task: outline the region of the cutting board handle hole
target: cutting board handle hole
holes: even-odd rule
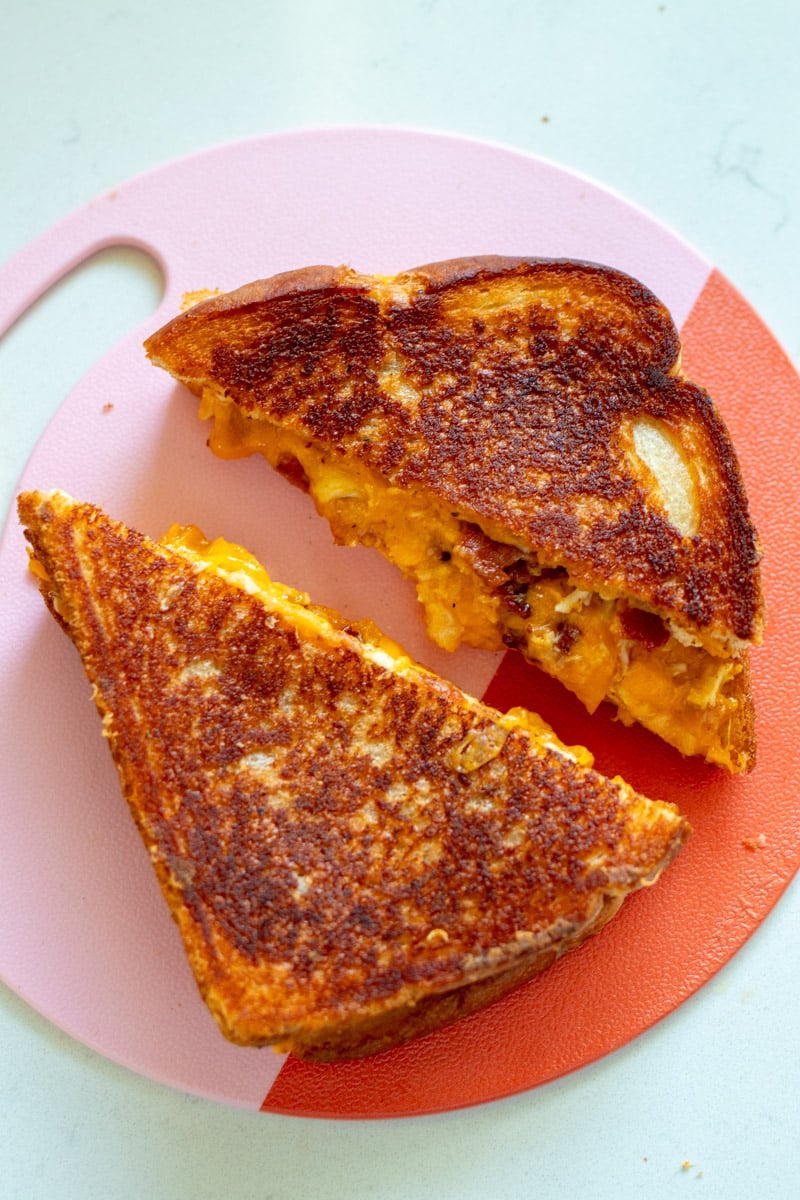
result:
[[[63,274],[21,314],[0,340],[0,377],[3,381],[4,407],[5,432],[8,443],[29,453],[43,427],[81,377],[116,344],[143,324],[158,307],[164,292],[164,274],[154,255],[138,245],[104,245]]]
[[[95,343],[95,358],[139,322],[155,311],[164,295],[165,279],[161,265],[153,253],[143,245],[112,243],[88,250],[80,260],[55,278],[45,290],[33,296],[30,303],[0,336],[0,345],[26,323],[36,324],[40,317],[57,326],[70,311],[79,319],[95,309],[87,333],[94,329],[105,344]],[[54,337],[59,329],[53,328]]]

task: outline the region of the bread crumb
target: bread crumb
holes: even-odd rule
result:
[[[114,406],[112,402],[106,402],[102,408],[102,412],[105,413],[112,411]]]
[[[684,1171],[688,1171],[694,1165],[690,1161],[686,1160],[681,1164],[681,1169]]]
[[[765,833],[760,833],[760,834],[742,839],[742,845],[747,849],[753,851],[764,848],[767,844],[767,839]]]

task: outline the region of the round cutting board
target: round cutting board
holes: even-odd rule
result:
[[[177,520],[248,546],[275,576],[355,619],[369,615],[417,658],[500,707],[523,704],[542,713],[565,740],[587,743],[602,771],[621,774],[643,792],[679,803],[694,825],[694,837],[656,887],[633,896],[604,931],[535,980],[485,1011],[406,1047],[354,1064],[318,1065],[225,1043],[199,997],[170,917],[122,798],[77,655],[45,610],[31,578],[15,514],[9,514],[0,549],[4,617],[0,629],[0,723],[5,738],[3,824],[0,845],[0,975],[20,996],[72,1036],[135,1071],[195,1094],[266,1111],[308,1115],[369,1117],[419,1114],[483,1102],[539,1085],[603,1056],[648,1029],[711,978],[767,915],[800,864],[800,831],[795,794],[800,632],[793,586],[800,569],[790,498],[800,495],[799,380],[780,348],[742,297],[706,260],[648,216],[602,188],[547,162],[501,147],[427,133],[369,129],[292,133],[221,146],[138,177],[69,216],[0,270],[0,331],[67,271],[102,247],[127,243],[149,250],[163,268],[166,286],[160,309],[87,372],[43,432],[19,487],[61,488],[156,537]],[[603,710],[590,719],[567,693],[513,655],[438,651],[427,641],[412,590],[391,566],[370,550],[337,548],[306,497],[283,483],[261,459],[222,463],[207,451],[194,400],[145,360],[142,339],[177,311],[182,292],[209,287],[226,289],[300,265],[348,263],[360,271],[388,274],[432,260],[483,253],[572,257],[609,263],[638,277],[666,302],[682,332],[686,372],[712,393],[734,436],[763,545],[768,635],[752,660],[760,759],[753,774],[737,779],[680,756],[643,731],[624,729]]]

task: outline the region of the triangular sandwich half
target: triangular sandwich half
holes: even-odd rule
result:
[[[610,699],[625,723],[640,722],[682,751],[739,772],[752,767],[756,750],[747,649],[762,637],[760,552],[731,438],[710,397],[681,375],[678,333],[664,305],[639,282],[606,267],[571,261],[479,257],[436,264],[388,278],[361,275],[346,268],[318,267],[286,273],[198,303],[151,336],[145,345],[150,358],[202,397],[201,416],[214,418],[210,448],[225,458],[259,451],[285,476],[308,489],[339,542],[375,546],[415,580],[431,637],[445,648],[514,646],[577,694],[590,711]]]
[[[18,504],[42,595],[79,650],[127,800],[183,939],[200,991],[226,1037],[245,1046],[271,1044],[309,1058],[333,1060],[381,1051],[474,1011],[534,975],[605,923],[631,891],[654,882],[688,837],[688,825],[675,806],[652,801],[592,770],[587,752],[564,747],[545,724],[524,711],[496,712],[415,664],[370,625],[352,626],[294,590],[275,583],[244,550],[221,541],[209,543],[193,528],[176,528],[159,544],[60,492],[23,494]]]

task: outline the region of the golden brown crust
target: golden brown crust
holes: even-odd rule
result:
[[[308,632],[282,609],[63,494],[24,493],[19,513],[41,570],[41,591],[81,653],[125,794],[182,935],[199,988],[226,1036],[245,1045],[291,1044],[302,1054],[328,1059],[376,1052],[481,1006],[588,935],[627,893],[654,880],[688,836],[688,825],[673,805],[653,803],[552,749],[537,746],[523,725],[503,732],[496,755],[475,769],[462,769],[464,738],[498,730],[499,714],[412,665],[404,675],[370,659],[358,637],[331,624]]]
[[[145,343],[149,357],[199,393],[205,385],[225,395],[249,416],[268,418],[362,463],[394,486],[422,489],[476,522],[502,529],[596,589],[632,597],[707,639],[758,641],[762,623],[758,540],[749,517],[744,485],[727,429],[706,392],[679,375],[679,337],[667,310],[643,284],[606,266],[565,260],[475,257],[429,265],[384,281],[341,268],[313,268],[262,281],[191,309],[158,331]],[[680,532],[640,470],[632,469],[632,427],[642,420],[655,422],[681,445],[685,463],[697,465],[697,530]],[[388,384],[400,377],[402,391]]]
[[[329,1029],[323,1037],[316,1036],[307,1040],[300,1036],[293,1041],[292,1050],[299,1057],[316,1061],[333,1062],[346,1058],[358,1058],[377,1053],[475,1013],[541,973],[566,951],[579,945],[588,937],[599,931],[618,909],[620,899],[611,897],[599,909],[594,919],[575,930],[553,930],[555,943],[535,946],[512,965],[489,976],[442,993],[433,994],[403,1008],[391,1010],[375,1018],[352,1021],[341,1029]]]
[[[252,305],[264,304],[274,299],[319,290],[334,288],[342,284],[347,274],[346,269],[322,265],[317,265],[280,273],[267,279],[248,283],[231,292],[215,294],[190,308],[195,314],[216,315],[233,311],[240,312]]]

